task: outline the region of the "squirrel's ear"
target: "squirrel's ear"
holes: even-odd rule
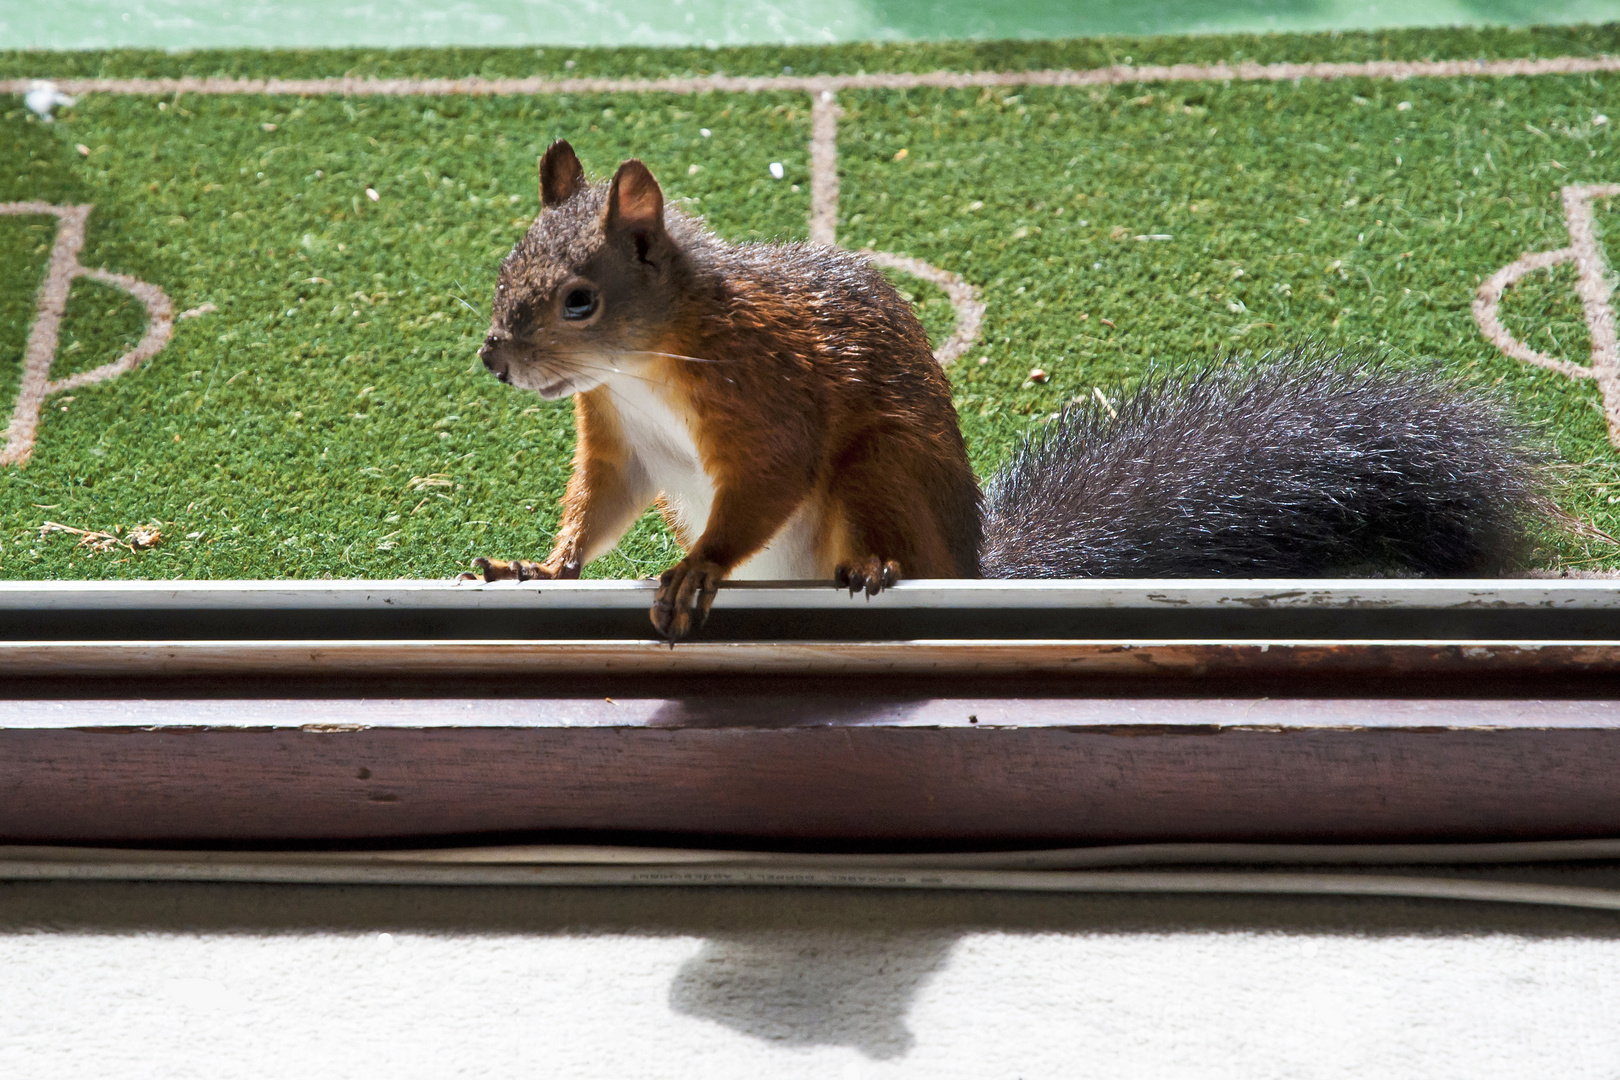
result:
[[[627,230],[647,237],[663,233],[663,195],[660,187],[648,168],[639,159],[629,159],[621,165],[612,180],[604,223],[611,231]]]
[[[548,148],[540,161],[539,172],[541,206],[548,209],[557,206],[566,201],[585,186],[585,177],[583,169],[571,145],[566,140],[558,139]]]

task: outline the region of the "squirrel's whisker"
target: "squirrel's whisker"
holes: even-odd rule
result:
[[[572,373],[584,371],[609,372],[621,376],[634,379],[655,387],[664,385],[662,381],[624,371],[619,368],[601,365],[594,365],[587,362],[572,359],[565,363],[540,361],[538,365],[543,376],[548,379],[561,379]],[[643,406],[626,399],[619,399],[616,403],[619,408],[628,408],[646,420],[656,425],[659,419]]]
[[[455,299],[470,311],[481,319],[488,320],[490,316],[471,305],[461,294],[454,294]],[[466,291],[465,286],[457,279],[452,279],[455,285],[464,292]]]
[[[662,385],[662,381],[607,365],[593,364],[586,362],[573,361],[564,366],[572,370],[582,371],[605,372],[638,380],[653,385]]]
[[[715,359],[705,358],[652,350],[619,350],[620,355],[643,355],[656,356],[683,360],[700,363],[716,364],[730,362]]]

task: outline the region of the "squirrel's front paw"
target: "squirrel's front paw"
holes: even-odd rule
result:
[[[479,580],[480,574],[483,581],[490,582],[505,580],[529,580],[550,579],[561,576],[550,571],[541,563],[524,560],[505,561],[480,557],[473,560],[473,565],[478,573],[463,572],[458,580]]]
[[[835,572],[835,580],[840,587],[847,587],[851,596],[864,590],[868,597],[874,596],[883,589],[901,581],[901,567],[895,560],[882,561],[876,556],[870,556],[865,559],[839,565]]]
[[[719,565],[696,556],[689,556],[661,576],[650,615],[651,620],[659,635],[672,643],[683,638],[704,625],[725,572]]]

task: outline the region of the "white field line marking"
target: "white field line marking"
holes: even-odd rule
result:
[[[1595,236],[1592,200],[1620,195],[1620,185],[1571,185],[1561,189],[1570,246],[1556,250],[1528,253],[1492,274],[1480,287],[1472,306],[1474,318],[1487,339],[1510,357],[1577,379],[1595,378],[1603,395],[1605,416],[1611,444],[1620,450],[1620,345],[1617,341],[1615,315],[1610,301],[1614,283],[1601,245]],[[1535,270],[1549,268],[1567,262],[1574,262],[1577,275],[1576,292],[1580,296],[1591,341],[1590,365],[1581,365],[1542,354],[1513,337],[1501,322],[1497,311],[1505,290]]]
[[[0,465],[24,465],[34,450],[41,408],[48,395],[114,378],[129,371],[161,351],[171,337],[173,321],[171,301],[159,287],[129,276],[81,266],[78,261],[92,205],[56,205],[39,202],[0,203],[0,215],[51,215],[59,221],[46,276],[36,298],[36,315],[25,350],[22,381],[0,455]],[[60,327],[74,278],[85,276],[122,289],[140,300],[148,312],[148,326],[139,344],[111,363],[58,380],[50,380],[49,373],[58,345]]]
[[[531,78],[385,79],[347,77],[300,79],[249,79],[210,77],[55,80],[59,90],[72,95],[101,93],[167,95],[179,93],[321,95],[522,95],[588,93],[819,92],[843,90],[1023,86],[1086,86],[1154,82],[1235,81],[1293,81],[1307,79],[1367,78],[1397,80],[1440,77],[1511,77],[1582,74],[1620,71],[1620,56],[1494,60],[1322,62],[1308,63],[1113,66],[1087,70],[1061,69],[1014,71],[895,73],[818,76],[713,76],[653,79]],[[30,79],[0,80],[0,93],[26,94]]]
[[[15,215],[53,215],[59,220],[46,275],[36,297],[36,317],[25,348],[22,378],[4,448],[0,450],[0,464],[22,464],[32,454],[40,410],[48,391],[49,369],[57,347],[59,330],[73,280],[79,272],[77,256],[84,242],[84,229],[91,207],[87,205],[59,206],[41,203],[0,203],[0,213]]]
[[[839,195],[839,178],[837,168],[837,122],[842,113],[833,90],[823,90],[812,94],[812,133],[809,151],[811,187],[811,204],[809,218],[809,234],[811,243],[832,247],[837,247],[836,230]]]

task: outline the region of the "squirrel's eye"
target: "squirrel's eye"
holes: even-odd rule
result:
[[[599,295],[595,289],[576,288],[569,291],[564,298],[562,313],[567,320],[582,320],[591,317],[596,311],[599,305]]]

